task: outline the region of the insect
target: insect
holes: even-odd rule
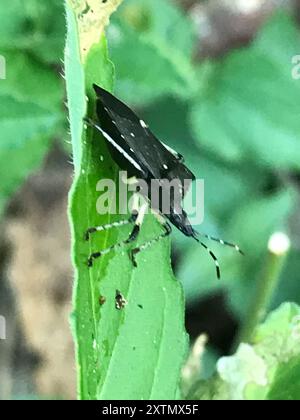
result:
[[[106,90],[94,84],[93,86],[97,97],[96,104],[97,123],[87,119],[86,122],[100,132],[106,140],[112,157],[121,169],[127,172],[128,176],[126,182],[132,184],[136,183],[137,188],[134,194],[134,202],[130,217],[126,220],[107,225],[89,228],[85,236],[87,241],[93,233],[129,224],[134,225],[128,239],[106,249],[93,253],[88,260],[88,266],[91,267],[96,259],[118,248],[136,241],[140,232],[145,215],[149,207],[161,223],[163,230],[159,236],[129,251],[134,266],[137,266],[136,257],[139,252],[143,251],[162,239],[170,235],[172,231],[172,225],[179,229],[183,234],[196,240],[209,253],[215,264],[217,277],[220,278],[220,266],[215,255],[199,237],[205,238],[233,248],[240,253],[243,254],[240,248],[236,245],[195,231],[190,223],[187,215],[182,206],[182,201],[189,188],[189,184],[196,178],[185,164],[182,156],[156,138],[145,122],[141,119],[126,105]],[[171,193],[169,210],[165,211],[162,205],[162,199],[167,181],[173,181],[178,180],[179,194]],[[138,179],[144,180],[149,185],[156,182],[160,189],[160,196],[154,205],[149,188],[146,192],[139,188]],[[144,204],[140,205],[141,196]]]
[[[128,303],[127,301],[119,290],[116,290],[115,301],[115,307],[117,310],[121,310],[125,308],[125,307]]]

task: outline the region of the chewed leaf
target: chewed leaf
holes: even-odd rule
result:
[[[89,0],[85,1],[79,0],[69,0],[77,16],[80,44],[81,55],[84,60],[92,45],[98,43],[102,36],[105,28],[109,21],[109,17],[118,7],[122,0]]]
[[[77,24],[82,25],[80,16],[67,6],[68,35],[65,62],[65,69],[75,170],[75,178],[70,197],[70,219],[72,228],[73,256],[75,270],[74,305],[72,324],[76,348],[79,389],[79,398],[84,399],[171,399],[177,398],[180,371],[186,352],[187,338],[184,328],[184,302],[180,284],[175,280],[170,267],[170,244],[166,239],[137,257],[138,267],[134,269],[126,248],[108,254],[97,260],[92,268],[88,268],[87,259],[92,252],[100,251],[128,236],[129,232],[128,226],[95,233],[89,241],[84,240],[84,233],[91,227],[112,223],[120,220],[121,216],[110,211],[101,215],[97,213],[96,205],[100,195],[97,191],[98,181],[104,179],[116,182],[118,175],[118,168],[108,152],[104,138],[91,127],[83,127],[83,117],[95,118],[95,95],[92,88],[94,83],[110,91],[113,87],[113,66],[108,58],[106,41],[104,37],[91,48],[83,67],[79,52],[79,45],[89,48],[94,35],[94,27],[89,34],[89,25],[83,26],[88,33],[79,32],[86,45],[78,37]],[[141,232],[141,243],[160,234],[162,229],[151,216],[147,216]],[[98,24],[103,21],[102,9],[97,9],[99,16]],[[116,303],[116,290],[119,297]]]

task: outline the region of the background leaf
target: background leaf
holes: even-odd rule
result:
[[[210,67],[210,74],[207,78],[205,91],[195,104],[191,113],[191,121],[195,136],[201,146],[207,148],[215,154],[234,162],[250,160],[256,165],[267,165],[278,169],[299,168],[300,156],[300,150],[298,138],[299,126],[297,97],[299,92],[299,84],[292,76],[291,58],[297,54],[299,42],[299,34],[294,24],[290,18],[282,14],[278,14],[262,29],[255,42],[248,48],[232,52],[222,60]]]
[[[298,305],[286,303],[269,315],[265,323],[258,327],[252,345],[242,343],[234,356],[220,358],[217,364],[218,375],[208,383],[201,382],[198,391],[194,391],[194,398],[197,394],[200,399],[233,400],[242,400],[291,399],[295,400],[299,399],[299,380],[297,376],[299,369],[300,339],[300,321],[300,309]]]
[[[284,332],[297,330],[297,317],[290,331],[289,313],[281,314],[272,327],[268,324],[268,339],[247,344],[227,365],[226,378],[202,382],[216,375],[217,358],[231,353],[239,340],[253,319],[257,320],[259,296],[270,262],[267,244],[271,233],[284,231],[291,239],[291,251],[282,261],[283,269],[270,284],[263,309],[270,311],[285,302],[293,301],[300,304],[299,203],[298,79],[294,80],[296,65],[292,57],[299,54],[299,29],[292,18],[282,11],[267,18],[273,6],[248,13],[240,4],[208,1],[196,6],[184,0],[126,0],[113,16],[107,30],[109,51],[116,64],[116,94],[134,107],[160,139],[184,155],[188,167],[205,182],[205,222],[197,230],[240,244],[246,254],[244,258],[214,243],[208,243],[218,257],[223,279],[218,283],[212,261],[196,244],[174,229],[172,237],[172,265],[184,288],[186,304],[185,324],[192,342],[205,333],[210,341],[194,377],[203,381],[195,387],[198,398],[299,399],[298,373],[299,354],[284,350],[289,341]],[[73,231],[74,260],[77,270],[73,326],[77,349],[78,371],[81,398],[97,398],[127,396],[178,397],[177,380],[186,348],[181,290],[170,271],[168,241],[138,256],[139,268],[133,271],[125,252],[110,255],[95,264],[94,271],[89,272],[85,265],[90,252],[114,243],[129,234],[129,228],[115,229],[107,235],[96,234],[89,245],[81,239],[88,225],[108,222],[109,218],[94,213],[98,195],[95,185],[99,178],[117,179],[117,170],[108,153],[102,138],[83,126],[83,115],[94,118],[94,93],[90,87],[95,81],[112,90],[113,68],[108,58],[104,39],[99,43],[100,34],[107,22],[107,11],[115,8],[120,1],[73,0],[84,38],[78,46],[77,22],[73,14],[68,16],[69,36],[65,56],[75,178],[70,200],[75,221]],[[28,233],[14,241],[10,234],[8,247],[3,239],[3,260],[8,254],[8,269],[3,270],[2,277],[15,272],[14,248],[31,252],[38,267],[40,243],[29,246],[30,228],[35,230],[40,220],[26,218],[27,214],[37,214],[34,200],[24,201],[38,180],[40,198],[36,205],[43,205],[44,196],[55,190],[57,198],[65,196],[64,186],[72,176],[65,139],[67,122],[61,63],[66,31],[64,1],[12,0],[1,6],[0,51],[7,63],[6,80],[0,80],[0,125],[2,136],[0,151],[0,212],[7,207],[4,230],[21,217],[21,225]],[[56,391],[51,394],[74,397],[70,378],[76,373],[66,364],[65,371],[53,370],[53,376],[45,374],[44,384]],[[12,395],[28,392],[28,370],[33,370],[22,347],[22,356],[12,370],[17,387]],[[49,333],[48,342],[42,339],[45,353],[40,353],[40,373],[49,356],[58,367],[59,357],[73,359],[61,345],[62,355],[50,350],[58,344]],[[67,295],[69,238],[64,234],[64,252],[53,258],[58,268],[65,267],[60,284]],[[14,296],[23,280],[27,293],[20,293],[20,308],[29,299],[32,306],[32,290],[24,270],[27,260],[23,256]],[[143,229],[141,241],[151,238],[161,230],[149,216]],[[123,311],[114,310],[115,288],[120,288],[129,303]],[[61,299],[50,285],[40,293],[48,297],[49,304],[61,305]],[[47,251],[57,254],[57,233],[49,228]],[[270,348],[283,350],[284,357],[276,351],[276,371],[269,374]],[[1,313],[15,310],[5,288],[2,298]],[[14,193],[41,165],[47,155],[46,165],[28,181],[16,200]],[[5,376],[1,374],[2,390],[7,390],[7,362],[2,357]],[[39,284],[40,277],[33,262],[30,277],[33,284]],[[26,325],[26,315],[22,321],[29,346],[31,333],[37,329]],[[47,330],[57,331],[56,319],[47,319]],[[26,367],[26,381],[20,380],[19,363]],[[261,386],[267,368],[269,384]],[[44,393],[38,378],[36,392]],[[68,336],[66,332],[61,339],[67,343]],[[285,336],[282,346],[278,336]],[[20,347],[18,333],[17,352]]]
[[[52,26],[40,14],[36,14],[41,8],[36,9],[37,2],[31,0],[27,3],[12,0],[6,8],[1,8],[0,15],[4,24],[0,30],[3,34],[0,41],[1,51],[6,63],[6,79],[1,82],[0,126],[3,137],[0,147],[0,174],[3,182],[0,194],[0,213],[2,213],[7,201],[31,172],[35,170],[40,165],[54,138],[63,132],[63,85],[62,81],[49,65],[44,63],[49,61],[56,62],[62,57],[63,47],[60,36],[55,50],[52,44],[53,39],[48,47],[51,52],[47,58],[47,42],[43,43],[43,48],[39,49],[37,44],[42,41],[42,33],[45,40]],[[47,9],[49,13],[57,16],[56,22],[59,23],[61,16],[63,19],[63,8],[59,2],[55,2]],[[30,32],[28,27],[28,45],[27,39],[24,35],[25,26],[29,24],[29,19],[32,25]],[[7,22],[3,17],[7,12],[12,18]],[[22,31],[18,39],[18,32]],[[14,35],[10,36],[13,31]],[[34,51],[34,55],[30,54]]]
[[[65,29],[63,1],[59,0],[52,0],[50,5],[39,0],[28,0],[24,2],[21,0],[10,0],[5,6],[1,8],[0,13],[2,24],[0,30],[0,46],[1,50],[5,49],[17,52],[20,50],[46,63],[52,63],[57,64],[63,57],[63,52]]]
[[[108,33],[109,46],[112,59],[116,66],[116,93],[125,100],[140,105],[158,98],[165,94],[172,93],[185,98],[192,96],[197,83],[191,62],[193,46],[195,40],[192,23],[168,0],[143,0],[138,2],[129,0],[124,3],[118,14],[118,18],[114,19]]]

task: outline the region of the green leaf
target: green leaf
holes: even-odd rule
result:
[[[277,369],[272,386],[267,396],[267,400],[300,400],[300,356],[298,356],[285,363],[281,363]]]
[[[7,95],[12,96],[22,103],[30,102],[52,111],[56,114],[61,114],[61,119],[63,115],[63,78],[49,67],[45,65],[38,60],[21,51],[17,53],[5,49],[5,55],[7,71],[7,76],[1,87],[1,95]]]
[[[7,62],[10,66],[7,78],[3,83],[3,88],[1,92],[0,113],[0,127],[2,135],[2,141],[0,147],[0,173],[2,181],[2,187],[0,193],[0,213],[2,212],[7,200],[16,190],[22,182],[41,162],[51,143],[51,139],[59,129],[62,115],[62,84],[57,76],[33,60],[27,58],[21,54],[12,59],[11,53],[7,53]],[[44,89],[45,85],[49,90],[49,95],[45,95]]]
[[[298,304],[300,304],[300,285],[298,279],[298,275],[300,268],[299,254],[297,248],[291,250],[288,256],[287,260],[286,265],[282,273],[280,282],[277,290],[274,295],[272,303],[272,309],[274,309],[280,305],[283,302],[292,300]]]
[[[286,228],[288,219],[296,205],[296,195],[294,190],[292,188],[284,190],[280,190],[274,194],[268,196],[258,197],[250,203],[246,201],[240,205],[232,217],[231,223],[229,224],[228,229],[234,237],[240,237],[240,240],[247,245],[247,253],[251,256],[260,256],[261,252],[267,249],[267,245],[269,238],[274,231],[279,231]]]
[[[112,253],[98,260],[92,269],[87,268],[87,259],[91,252],[104,249],[129,235],[129,229],[125,227],[96,234],[89,243],[84,240],[84,233],[89,227],[117,221],[121,216],[111,214],[99,215],[96,210],[96,205],[99,194],[96,190],[97,182],[101,179],[118,180],[118,169],[110,157],[103,138],[93,129],[83,130],[82,120],[87,109],[88,116],[94,118],[95,99],[91,89],[91,82],[99,84],[108,89],[112,89],[113,68],[107,56],[106,43],[104,38],[88,52],[86,63],[82,64],[81,60],[76,18],[67,1],[67,12],[68,34],[66,52],[66,77],[70,118],[76,175],[70,197],[70,216],[73,233],[73,259],[76,271],[72,325],[76,347],[79,393],[80,399],[175,399],[178,395],[178,385],[181,366],[187,349],[187,338],[184,328],[184,305],[182,291],[179,283],[175,280],[170,267],[170,249],[168,241],[163,241],[156,246],[142,253],[138,258],[138,268],[134,270],[125,248],[122,252]],[[142,230],[141,243],[156,236],[162,229],[149,215]],[[120,291],[129,303],[119,312],[115,307],[115,291]],[[86,105],[85,91],[89,99]]]
[[[217,364],[218,375],[213,380],[201,385],[195,393],[198,397],[206,399],[208,394],[211,399],[243,400],[289,399],[300,400],[300,383],[299,379],[300,359],[300,307],[291,303],[285,303],[277,310],[270,314],[266,321],[257,330],[253,342],[249,344],[241,344],[235,355],[221,358]]]
[[[116,91],[124,100],[138,105],[147,103],[167,94],[171,93],[183,98],[188,98],[194,94],[197,82],[191,62],[194,37],[192,24],[176,7],[166,0],[142,1],[133,1],[125,2],[119,13],[119,20],[115,20],[108,32],[108,37],[111,56],[116,66]]]
[[[292,189],[287,189],[262,197],[258,196],[250,202],[246,199],[232,215],[232,220],[228,225],[226,231],[226,237],[239,238],[240,244],[246,255],[242,260],[239,269],[232,277],[232,281],[229,285],[230,291],[228,294],[228,299],[231,307],[238,316],[243,318],[248,307],[246,303],[252,295],[257,283],[260,279],[261,272],[265,264],[265,258],[267,258],[267,247],[270,236],[275,232],[288,230],[288,220],[295,208],[296,204],[296,192]]]
[[[266,197],[254,199],[249,205],[249,200],[245,198],[236,211],[232,210],[230,222],[225,226],[221,232],[217,230],[216,225],[217,220],[208,219],[209,223],[202,227],[201,231],[208,232],[215,236],[238,242],[247,256],[243,257],[229,249],[211,244],[210,245],[216,254],[220,263],[221,272],[223,281],[216,281],[213,262],[200,248],[192,245],[188,248],[186,240],[184,245],[185,251],[178,264],[177,273],[183,284],[187,300],[190,304],[201,297],[209,295],[220,289],[225,290],[230,308],[239,318],[243,318],[248,307],[249,300],[256,285],[257,278],[263,266],[262,256],[267,256],[267,245],[270,235],[274,232],[285,228],[288,219],[295,205],[295,195],[293,190],[286,190]]]
[[[16,56],[16,50],[26,50],[26,52],[47,63],[58,63],[63,55],[63,48],[65,33],[63,0],[52,0],[50,4],[39,0],[28,0],[25,2],[21,0],[11,0],[0,8],[0,18],[2,23],[0,30],[0,46],[1,50],[6,49],[15,51]]]
[[[31,102],[19,102],[15,98],[8,96],[1,96],[0,109],[0,129],[3,137],[0,147],[0,176],[2,181],[2,185],[0,193],[0,212],[2,212],[7,200],[22,182],[40,163],[45,154],[49,148],[51,136],[53,135],[60,119],[60,115],[53,112],[46,108],[43,108]]]
[[[191,113],[191,120],[195,136],[198,140],[200,146],[229,161],[241,162],[250,160],[255,164],[281,169],[300,168],[300,148],[298,136],[300,125],[298,114],[298,99],[300,92],[300,84],[292,76],[292,57],[298,53],[299,39],[299,32],[294,22],[284,14],[278,14],[265,26],[259,34],[256,41],[248,48],[230,53],[227,57],[211,65],[206,81],[207,88],[203,91],[201,96],[195,104]]]
[[[131,27],[140,33],[146,34],[149,39],[153,39],[158,42],[163,42],[171,48],[179,51],[187,57],[191,57],[195,46],[196,38],[196,29],[191,21],[182,10],[169,0],[128,0],[121,5],[116,15],[127,23]]]
[[[46,51],[47,42],[43,44],[43,48],[39,52],[36,41],[41,42],[38,32],[34,32],[29,42],[27,25],[29,17],[35,15],[35,21],[37,25],[41,24],[42,16],[34,14],[42,8],[34,9],[38,2],[31,0],[25,2],[13,0],[4,7],[0,8],[1,23],[0,36],[1,53],[5,59],[6,67],[6,79],[1,81],[0,106],[0,127],[2,135],[2,140],[0,146],[0,173],[2,184],[0,195],[0,214],[4,209],[6,202],[28,175],[39,166],[51,144],[51,139],[62,131],[63,100],[63,89],[62,78],[49,66],[42,62]],[[64,28],[58,33],[48,33],[49,41],[57,36],[60,40],[60,54],[63,50]],[[47,5],[47,13],[58,13],[57,8],[58,2],[54,1],[51,7]],[[28,47],[34,49],[35,58],[26,51]],[[53,51],[53,44],[49,48]],[[60,4],[60,11],[62,14],[62,8]],[[60,20],[58,15],[57,22]]]

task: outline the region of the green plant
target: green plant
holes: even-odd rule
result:
[[[298,106],[299,82],[292,77],[293,57],[299,54],[299,28],[292,18],[284,12],[275,13],[261,28],[250,45],[231,51],[223,57],[204,61],[196,61],[194,53],[198,47],[195,27],[189,18],[172,0],[123,0],[111,0],[102,3],[98,0],[65,0],[53,0],[48,4],[35,0],[10,0],[0,11],[0,53],[6,59],[7,79],[1,80],[0,125],[2,137],[0,148],[0,214],[14,193],[39,166],[55,140],[65,142],[67,118],[63,108],[64,82],[60,75],[67,16],[68,35],[65,53],[65,73],[74,167],[74,180],[69,202],[73,261],[75,269],[72,326],[76,349],[79,399],[127,398],[132,399],[165,398],[228,399],[300,399],[299,370],[300,268],[298,248],[299,159],[300,155]],[[205,222],[200,230],[240,243],[247,257],[241,258],[227,249],[215,247],[222,269],[222,281],[217,283],[212,263],[194,244],[175,232],[173,238],[175,279],[170,266],[170,243],[166,240],[138,256],[138,268],[134,270],[125,250],[102,257],[90,271],[86,264],[88,256],[93,250],[100,250],[127,236],[127,227],[96,234],[89,243],[84,240],[84,232],[89,227],[119,220],[119,216],[97,215],[96,203],[100,194],[96,189],[97,182],[104,178],[118,180],[118,169],[108,153],[104,139],[83,123],[84,116],[95,118],[95,99],[91,84],[98,82],[137,109],[158,137],[182,154],[197,177],[205,180]],[[232,356],[223,358],[224,348],[213,339],[206,346],[203,336],[191,378],[180,388],[180,372],[188,350],[188,341],[184,326],[184,305],[188,310],[201,301],[221,295],[225,303],[222,309],[218,306],[203,328],[218,324],[221,311],[226,311],[240,326]],[[268,251],[268,240],[275,231],[285,231],[291,239],[291,251],[279,258]],[[140,242],[155,236],[161,229],[149,215],[144,226]],[[117,288],[129,302],[123,310],[116,311],[114,301]]]
[[[77,362],[79,382],[79,397],[83,399],[127,399],[174,398],[179,395],[178,385],[180,369],[186,352],[187,340],[183,325],[183,299],[180,284],[174,279],[170,266],[170,247],[167,241],[163,242],[138,259],[138,268],[134,270],[126,252],[105,257],[98,261],[92,269],[87,268],[87,258],[92,249],[103,249],[121,237],[121,231],[108,232],[95,237],[90,244],[84,240],[84,234],[88,227],[111,222],[113,217],[109,215],[99,216],[96,211],[97,192],[96,187],[98,181],[103,178],[117,180],[117,168],[108,155],[104,140],[93,129],[84,129],[83,118],[86,114],[91,118],[95,118],[95,99],[91,89],[93,83],[97,83],[111,90],[113,85],[113,67],[107,56],[106,42],[103,35],[82,48],[84,36],[89,37],[89,33],[83,34],[81,29],[89,18],[89,12],[83,13],[81,20],[77,19],[85,2],[67,2],[68,37],[66,50],[65,67],[75,169],[75,177],[70,199],[70,218],[73,229],[73,250],[76,278],[72,322],[77,351]],[[142,234],[141,241],[154,237],[159,227],[150,215]],[[114,298],[118,288],[129,302],[125,311],[116,311]],[[109,5],[99,11],[98,20],[104,19],[103,13],[110,14],[112,10]],[[100,304],[101,297],[105,299],[105,303]],[[92,32],[92,28],[88,27],[88,31]]]
[[[294,87],[294,80],[285,78],[289,54],[295,53],[297,30],[285,15],[278,15],[263,29],[256,42],[247,49],[235,52],[221,61],[192,66],[191,48],[187,48],[193,41],[193,31],[189,30],[186,36],[179,30],[186,25],[185,19],[165,0],[162,4],[161,13],[157,14],[157,3],[132,1],[124,2],[108,31],[111,55],[116,63],[116,88],[120,96],[136,105],[143,106],[145,116],[157,133],[184,154],[198,177],[211,178],[213,187],[208,188],[208,205],[211,229],[219,228],[236,238],[243,234],[250,251],[247,260],[239,261],[236,256],[220,250],[225,283],[215,283],[210,262],[204,258],[199,272],[199,250],[178,240],[177,244],[183,255],[177,272],[184,282],[188,304],[200,296],[222,289],[228,289],[228,304],[242,322],[251,327],[247,332],[247,342],[255,345],[241,345],[236,355],[219,361],[216,376],[208,382],[196,382],[189,395],[203,399],[266,399],[282,393],[280,378],[289,376],[290,366],[298,368],[298,350],[272,355],[272,346],[267,345],[271,331],[267,330],[266,337],[256,343],[255,332],[261,310],[267,311],[277,283],[272,276],[272,289],[263,295],[258,291],[265,290],[264,283],[269,276],[259,277],[261,253],[266,253],[266,245],[271,232],[284,226],[295,205],[295,191],[292,184],[282,185],[276,171],[297,168],[298,147],[295,137],[297,122],[273,100],[272,105],[264,101],[267,89],[274,97],[273,84],[284,79],[285,87],[275,93],[292,109],[296,106],[289,93]],[[79,27],[85,19],[67,3],[68,33],[66,61],[66,76],[76,177],[70,199],[76,273],[73,322],[74,335],[77,346],[77,358],[81,398],[176,398],[180,396],[178,383],[187,343],[183,323],[183,300],[179,285],[173,277],[169,263],[169,244],[164,242],[140,256],[138,270],[133,270],[126,252],[106,256],[88,271],[85,260],[92,250],[101,250],[127,235],[119,230],[95,236],[90,244],[83,241],[83,234],[88,227],[118,220],[118,216],[96,216],[95,207],[97,198],[96,183],[101,178],[117,179],[117,169],[107,153],[103,139],[90,128],[84,129],[82,121],[85,115],[95,119],[94,100],[91,86],[94,81],[111,90],[113,86],[113,68],[108,58],[105,39],[95,40],[80,54],[83,36]],[[281,309],[272,316],[281,320],[285,334],[297,331],[298,307],[283,306],[291,309],[293,316],[286,316],[287,309]],[[252,308],[245,304],[245,297],[256,293],[261,302],[253,322],[248,318]],[[129,302],[124,310],[118,312],[114,306],[115,289],[119,289]],[[274,121],[288,137],[293,150],[284,148],[270,121]],[[154,236],[158,228],[150,216],[146,223],[141,241]],[[241,63],[260,63],[250,76]],[[233,115],[239,115],[240,132],[227,135],[235,127]],[[172,34],[162,25],[163,17],[172,21]],[[267,194],[262,193],[271,178],[276,187]],[[182,120],[181,131],[173,124],[176,115]],[[254,132],[245,129],[250,114]],[[257,377],[249,377],[249,371],[257,365]],[[155,64],[148,78],[147,62]],[[274,341],[282,339],[282,332],[276,331]],[[278,42],[278,34],[284,30],[286,37]],[[262,284],[259,290],[252,278],[257,278]],[[156,71],[156,63],[161,70],[161,79]],[[286,395],[296,397],[292,388]],[[276,367],[270,372],[270,359]],[[249,195],[256,197],[249,206]],[[87,31],[84,35],[86,41],[90,29],[87,24]],[[178,33],[174,23],[179,18]],[[242,105],[246,102],[251,111]],[[258,140],[263,134],[264,143]]]
[[[270,314],[266,321],[256,329],[255,333],[249,344],[241,343],[235,355],[219,359],[217,366],[217,372],[214,378],[209,381],[197,383],[188,398],[208,400],[299,400],[300,381],[299,379],[300,357],[300,307],[294,304],[286,303],[277,310]]]
[[[0,51],[5,60],[6,70],[6,79],[1,81],[0,122],[2,137],[0,148],[0,174],[2,186],[0,192],[0,213],[1,215],[9,198],[29,175],[33,171],[40,165],[44,156],[51,146],[55,137],[61,136],[64,129],[63,123],[64,115],[62,110],[63,94],[63,81],[53,70],[53,65],[59,65],[62,58],[64,37],[63,4],[58,0],[53,1],[49,7],[36,0],[30,0],[25,3],[18,0],[13,0],[0,9],[1,22],[0,35]]]

